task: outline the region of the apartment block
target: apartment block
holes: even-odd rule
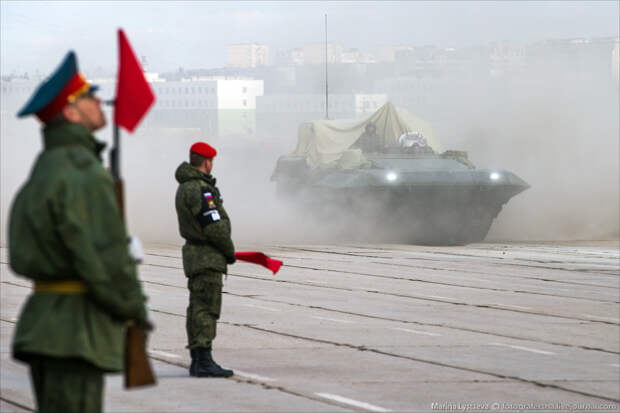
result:
[[[253,68],[261,66],[265,66],[268,64],[269,56],[269,50],[268,45],[252,43],[246,44],[234,44],[228,45],[228,66],[238,68]]]

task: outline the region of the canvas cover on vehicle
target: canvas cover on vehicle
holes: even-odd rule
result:
[[[376,126],[376,133],[384,138],[386,147],[398,147],[398,139],[405,132],[419,132],[426,138],[427,144],[437,152],[442,151],[429,123],[422,119],[416,117],[404,109],[395,107],[392,103],[388,102],[366,119],[318,120],[304,123],[299,126],[297,146],[294,155],[304,157],[308,165],[313,168],[334,166],[344,168],[364,167],[365,159],[356,152],[354,158],[359,158],[359,162],[351,162],[352,157],[350,153],[343,156],[364,132],[366,125],[370,122],[374,122]]]

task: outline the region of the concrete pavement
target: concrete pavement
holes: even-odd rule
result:
[[[185,311],[188,295],[178,246],[150,246],[140,272],[156,329],[148,345],[160,383],[154,388],[124,392],[120,376],[108,376],[104,408],[110,412],[149,411],[352,411],[557,410],[618,411],[620,396],[620,257],[618,241],[590,243],[524,243],[474,244],[463,247],[428,247],[404,245],[238,245],[239,250],[261,250],[286,263],[275,277],[263,268],[244,263],[233,264],[224,286],[223,312],[213,352],[218,362],[238,373],[231,379],[194,379],[188,377],[189,356],[185,348]],[[21,412],[34,408],[26,367],[10,360],[10,340],[19,309],[30,290],[30,282],[14,276],[7,265],[7,250],[1,249],[1,410]]]

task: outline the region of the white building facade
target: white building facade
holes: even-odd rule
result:
[[[228,136],[254,136],[256,132],[256,98],[264,94],[264,87],[263,80],[232,78],[193,78],[176,81],[169,81],[151,84],[156,95],[156,101],[153,111],[151,124],[163,127],[189,127],[200,128],[205,133],[214,138],[224,138]]]

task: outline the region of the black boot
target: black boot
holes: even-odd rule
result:
[[[197,377],[229,377],[234,374],[232,370],[224,369],[215,362],[212,357],[211,349],[202,348],[198,348],[196,351],[196,362],[194,372]]]
[[[191,363],[189,370],[190,376],[195,377],[197,376],[196,370],[197,360],[197,350],[193,349],[190,349]]]

